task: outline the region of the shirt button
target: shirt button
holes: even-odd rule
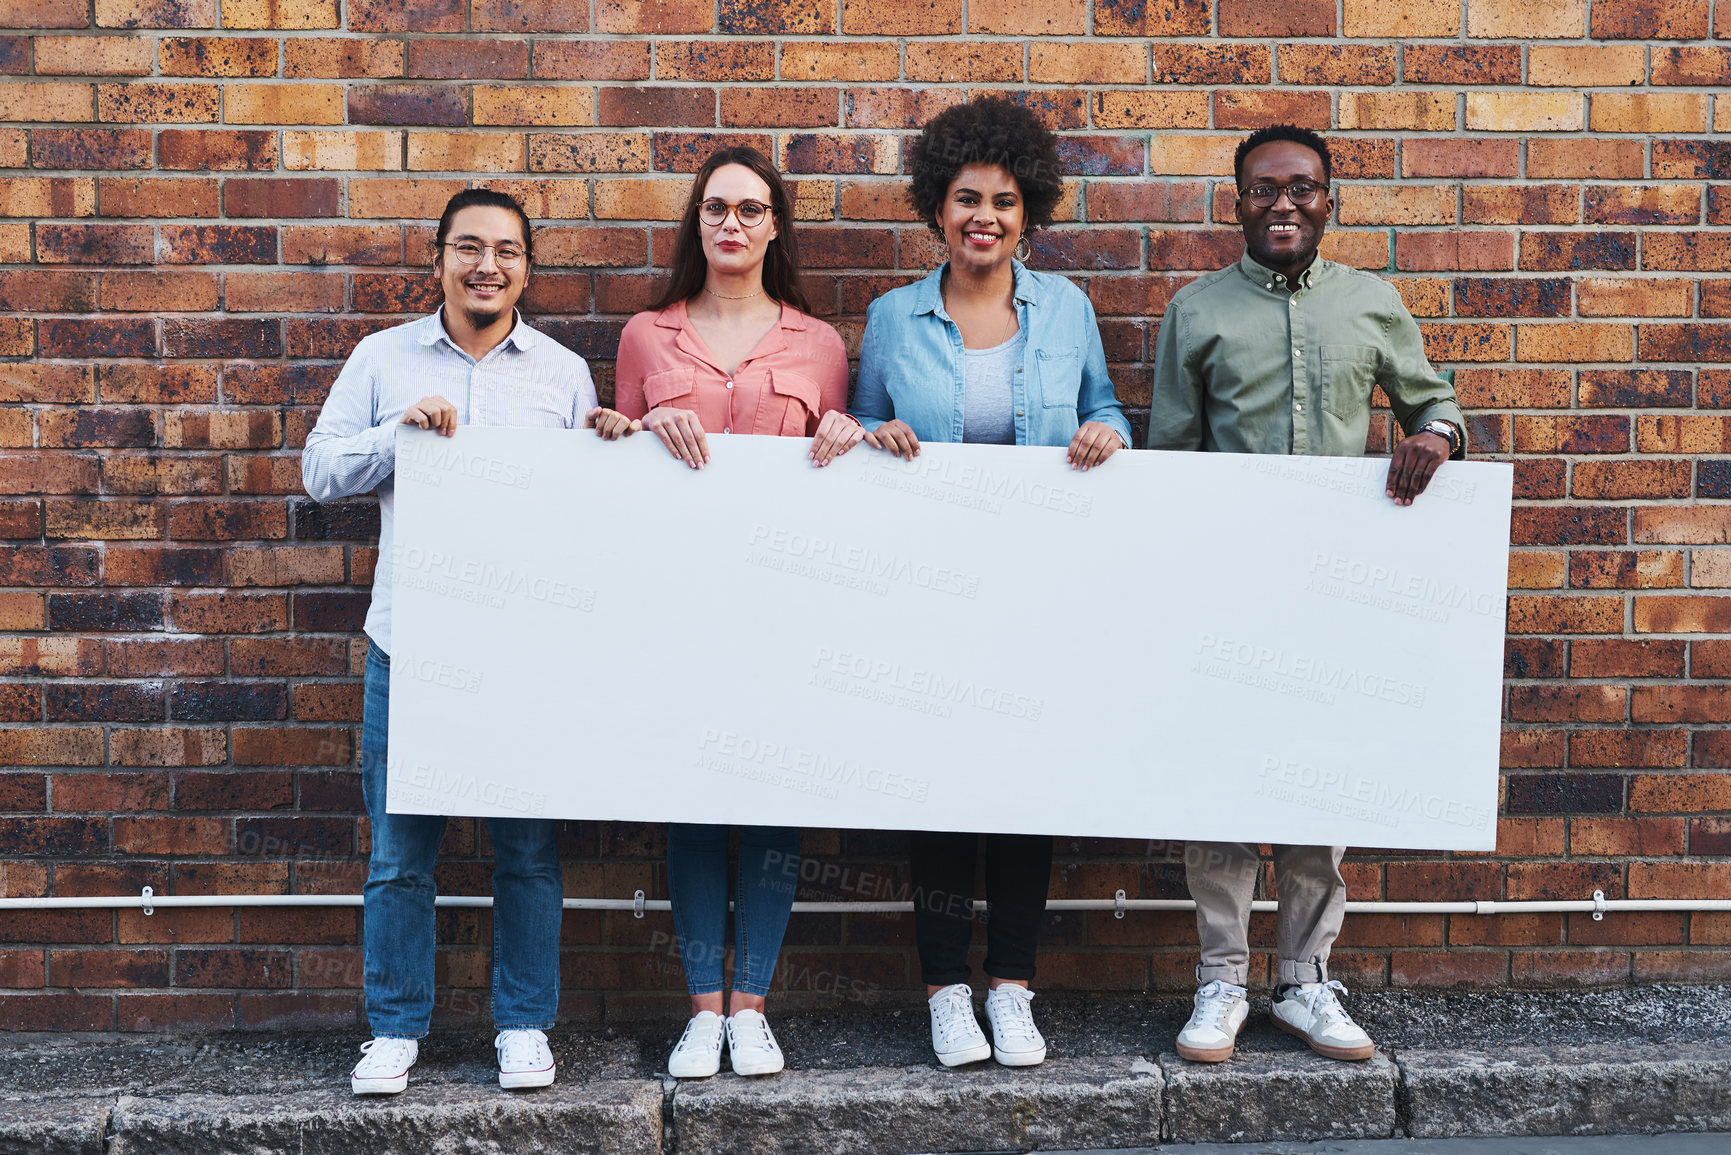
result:
[[[1018,410],[1015,415],[1019,417],[1024,416],[1024,411]]]
[[[724,434],[730,434],[731,432],[730,427],[725,427],[723,431]]]
[[[734,388],[734,382],[730,380],[726,382],[726,388],[730,389]]]

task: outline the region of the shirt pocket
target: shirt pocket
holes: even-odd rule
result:
[[[809,377],[783,369],[774,369],[769,372],[770,389],[776,403],[761,408],[780,411],[778,424],[775,412],[760,413],[759,431],[787,436],[803,436],[806,432],[809,420],[817,415],[820,405],[820,390],[816,382]]]
[[[1380,362],[1380,352],[1374,347],[1347,345],[1322,345],[1319,350],[1322,376],[1322,404],[1325,411],[1343,421],[1352,421],[1368,407]]]
[[[1033,351],[1041,402],[1043,408],[1077,409],[1081,374],[1079,348],[1073,346],[1056,348],[1039,348]]]
[[[678,366],[648,374],[644,381],[645,408],[651,410],[661,406],[672,405],[696,411],[695,385],[696,369],[690,366]]]

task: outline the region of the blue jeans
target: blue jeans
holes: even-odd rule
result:
[[[418,1039],[428,1033],[434,1000],[435,894],[434,869],[447,818],[386,812],[390,657],[369,641],[365,672],[362,742],[364,800],[371,827],[372,850],[364,893],[364,981],[368,1017],[374,1035]],[[556,826],[553,820],[489,818],[487,827],[495,852],[491,1004],[496,1029],[552,1027],[557,1013],[563,886],[557,855]]]
[[[667,876],[676,933],[689,993],[695,995],[722,991],[728,894],[729,826],[671,823],[668,830]],[[734,887],[735,960],[733,990],[762,997],[769,992],[799,877],[799,828],[742,826]]]

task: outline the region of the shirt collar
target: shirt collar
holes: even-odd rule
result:
[[[1239,266],[1242,273],[1254,283],[1262,284],[1268,290],[1285,284],[1285,277],[1261,265],[1246,254],[1240,259]],[[1326,273],[1327,261],[1318,255],[1298,278],[1299,287],[1307,289],[1313,287],[1317,280]]]
[[[912,315],[920,315],[928,313],[943,315],[941,286],[943,274],[950,264],[946,261],[918,283]],[[1017,303],[1038,304],[1039,290],[1034,276],[1019,259],[1011,258],[1014,277],[1014,298]]]
[[[659,312],[654,315],[654,323],[659,327],[679,330],[688,326],[689,321],[686,303],[682,301]],[[806,315],[784,302],[781,306],[781,313],[777,324],[782,329],[801,331],[807,330]]]
[[[677,330],[675,345],[684,352],[721,371],[710,359],[710,355],[690,321],[686,302],[680,301],[654,315],[655,326]],[[752,361],[789,348],[785,331],[804,331],[807,327],[805,314],[783,301],[780,305],[780,315],[776,325],[749,354]]]
[[[423,346],[434,346],[442,341],[455,348],[459,348],[449,335],[442,321],[442,306],[423,320],[421,331],[415,337]],[[519,352],[526,352],[533,348],[542,335],[527,325],[520,312],[513,308],[514,324],[512,330],[501,344],[514,346]]]

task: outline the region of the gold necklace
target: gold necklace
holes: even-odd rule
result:
[[[726,295],[717,293],[706,285],[704,291],[720,299],[733,300],[739,300],[750,299],[763,294],[762,288],[753,293],[744,295]]]

